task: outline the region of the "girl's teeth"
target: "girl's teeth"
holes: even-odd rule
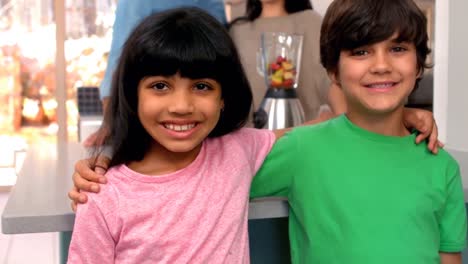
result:
[[[169,124],[165,124],[165,127],[168,129],[173,130],[178,132],[182,131],[186,131],[192,129],[195,125],[196,124],[179,125]]]

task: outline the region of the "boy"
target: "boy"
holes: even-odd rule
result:
[[[297,128],[278,141],[259,172],[254,178],[250,192],[253,197],[277,195],[288,197],[290,208],[289,228],[293,263],[356,264],[400,264],[461,263],[461,252],[465,246],[466,230],[466,215],[458,163],[443,150],[437,155],[432,155],[424,145],[414,145],[416,134],[406,129],[403,123],[402,112],[407,97],[416,86],[424,71],[426,56],[430,51],[427,45],[426,18],[412,0],[335,0],[327,10],[321,30],[321,61],[332,79],[344,92],[348,107],[347,113],[327,122],[314,126]]]

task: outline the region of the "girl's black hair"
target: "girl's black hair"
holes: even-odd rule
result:
[[[105,122],[109,126],[110,134],[107,141],[112,148],[114,153],[109,166],[135,161],[142,160],[149,148],[153,139],[146,131],[140,122],[137,114],[138,98],[138,84],[144,78],[150,76],[170,76],[178,73],[183,77],[194,79],[203,78],[211,78],[220,83],[222,96],[224,100],[224,109],[217,124],[207,137],[218,137],[234,131],[242,127],[247,120],[252,104],[252,92],[233,42],[225,28],[213,17],[201,9],[192,7],[186,7],[169,10],[151,15],[142,21],[133,31],[125,43],[116,69],[113,78],[109,109],[106,113]]]
[[[259,17],[262,11],[262,4],[260,0],[247,0],[246,5],[246,15],[235,19],[229,24],[229,27],[238,22],[243,21],[253,21]],[[312,10],[313,8],[310,0],[285,0],[285,8],[287,13],[290,14],[306,10]]]

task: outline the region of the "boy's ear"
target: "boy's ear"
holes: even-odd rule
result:
[[[333,84],[334,84],[341,88],[341,84],[339,80],[338,81],[338,77],[336,71],[328,71],[328,75]]]
[[[421,70],[420,68],[416,77],[416,79],[422,78],[423,72],[422,68]]]

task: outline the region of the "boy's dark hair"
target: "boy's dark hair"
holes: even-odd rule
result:
[[[262,4],[260,0],[247,0],[246,5],[246,15],[235,19],[228,25],[231,26],[236,23],[242,21],[253,21],[259,17],[262,11]],[[285,0],[285,8],[287,13],[290,14],[306,10],[312,10],[313,8],[310,0]]]
[[[397,41],[407,41],[415,44],[417,56],[417,65],[422,76],[425,68],[429,68],[431,66],[426,64],[426,58],[430,51],[428,45],[427,20],[424,14],[412,0],[335,0],[328,8],[323,21],[321,29],[320,44],[321,62],[328,72],[336,73],[340,52],[344,50],[351,50],[364,45],[368,45],[383,41],[389,38],[396,33],[398,34]]]
[[[212,78],[221,84],[221,94],[224,101],[224,109],[217,124],[208,136],[213,137],[221,136],[241,128],[245,123],[248,117],[252,103],[252,93],[237,52],[233,42],[225,28],[213,17],[201,9],[192,7],[173,9],[148,16],[134,29],[125,43],[116,69],[113,77],[110,106],[106,114],[105,121],[111,131],[108,140],[114,152],[109,166],[141,160],[150,147],[153,140],[140,123],[137,112],[138,100],[138,86],[140,81],[147,76],[170,76],[178,73],[183,77],[194,79],[201,78]]]

